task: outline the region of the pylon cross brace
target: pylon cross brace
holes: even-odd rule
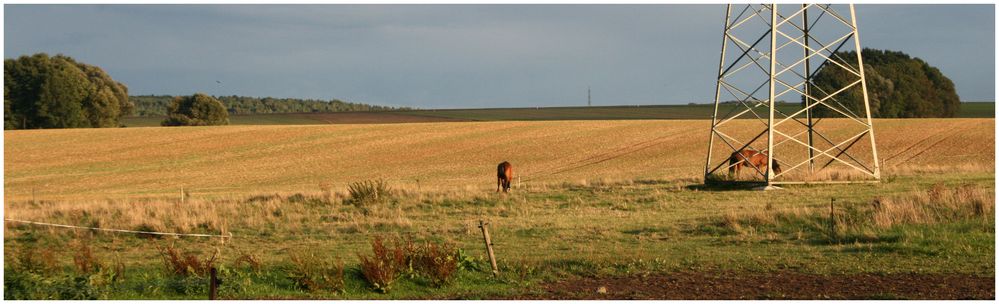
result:
[[[727,164],[729,154],[748,148],[767,153],[767,166],[763,168],[752,163],[746,162],[766,184],[795,183],[787,177],[788,173],[803,170],[805,164],[812,175],[834,164],[842,164],[875,180],[881,179],[858,31],[854,6],[849,4],[849,19],[840,14],[829,4],[796,4],[789,14],[780,10],[791,5],[763,4],[747,4],[733,17],[733,9],[736,5],[729,4],[726,11],[722,48],[717,77],[714,108],[705,173],[706,179],[722,170],[728,170],[734,164]],[[860,132],[850,132],[845,140],[835,140],[814,128],[824,119],[813,117],[812,111],[820,107],[830,110],[863,128]],[[827,90],[813,84],[814,75],[823,68],[839,68],[857,79],[838,88]],[[720,129],[734,121],[747,119],[758,121],[763,129],[748,140],[741,140],[735,135]],[[824,41],[812,34],[813,28],[824,16],[831,16],[837,26],[845,26],[846,32]],[[857,85],[861,88],[864,107],[859,115],[835,98]],[[777,98],[799,93],[805,106],[789,114],[775,107]],[[747,86],[730,81],[733,77],[757,72],[761,73],[759,85]],[[781,154],[782,149],[806,148],[808,156],[801,160],[786,161]],[[737,105],[722,115],[718,115],[722,92],[732,96]],[[852,41],[857,56],[855,65],[841,56],[839,52]],[[762,33],[747,37],[734,31],[762,22]],[[798,132],[782,132],[776,128],[790,121],[803,126],[806,130]],[[736,47],[736,59],[726,65],[726,51],[728,44]],[[870,150],[861,151],[852,148],[865,137],[870,139]],[[772,171],[774,161],[790,166],[778,173]],[[816,171],[814,161],[825,156],[830,159]],[[870,152],[871,160],[867,162],[858,157],[857,152]],[[802,53],[786,61],[787,54],[793,48]],[[724,144],[721,151],[714,151],[716,138]],[[765,136],[766,147],[757,146],[757,141]],[[816,138],[829,147],[818,148],[815,144]],[[817,68],[811,69],[812,60],[821,61]],[[809,19],[809,12],[818,12],[817,18]],[[778,38],[788,40],[778,45]],[[767,95],[759,99],[762,90]],[[717,156],[724,156],[719,162]]]

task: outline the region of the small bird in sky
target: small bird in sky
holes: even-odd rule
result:
[[[219,84],[221,84],[221,82],[217,80],[215,81]]]

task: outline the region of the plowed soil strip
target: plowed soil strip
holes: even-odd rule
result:
[[[544,286],[545,293],[517,297],[527,299],[995,299],[995,278],[962,274],[872,274],[820,275],[791,272],[772,273],[677,273],[658,275],[606,278],[585,278],[559,282]]]

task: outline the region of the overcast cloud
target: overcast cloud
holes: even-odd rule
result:
[[[340,99],[378,104],[431,108],[585,105],[587,84],[593,87],[594,105],[675,104],[712,101],[724,12],[724,5],[663,5],[5,5],[4,54],[5,59],[38,52],[61,53],[104,68],[114,78],[129,86],[131,94],[190,94],[196,92],[223,95]],[[954,81],[962,100],[995,100],[994,13],[993,5],[857,5],[861,42],[864,47],[900,50],[930,62]]]

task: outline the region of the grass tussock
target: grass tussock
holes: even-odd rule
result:
[[[903,195],[876,198],[872,202],[864,204],[840,202],[832,206],[826,205],[811,208],[795,207],[776,210],[770,207],[742,212],[727,212],[708,225],[701,227],[702,232],[746,236],[759,236],[774,240],[773,233],[791,235],[793,239],[807,239],[820,242],[874,242],[893,241],[899,238],[892,229],[914,225],[929,225],[968,221],[994,226],[994,191],[971,185],[952,187],[939,184],[927,190],[913,192]]]
[[[232,265],[236,268],[242,268],[247,269],[254,272],[258,272],[261,270],[263,263],[257,255],[253,254],[242,253],[233,261]]]
[[[995,198],[993,192],[973,185],[964,185],[956,187],[950,187],[938,184],[929,189],[905,196],[888,197],[875,199],[873,203],[874,210],[872,218],[874,224],[879,227],[885,228],[903,224],[933,224],[937,223],[972,219],[979,220],[986,220],[993,219],[994,213]]]
[[[380,204],[387,202],[391,199],[391,190],[388,184],[385,180],[379,179],[377,180],[369,180],[351,183],[348,187],[349,197],[346,203],[362,207]]]

